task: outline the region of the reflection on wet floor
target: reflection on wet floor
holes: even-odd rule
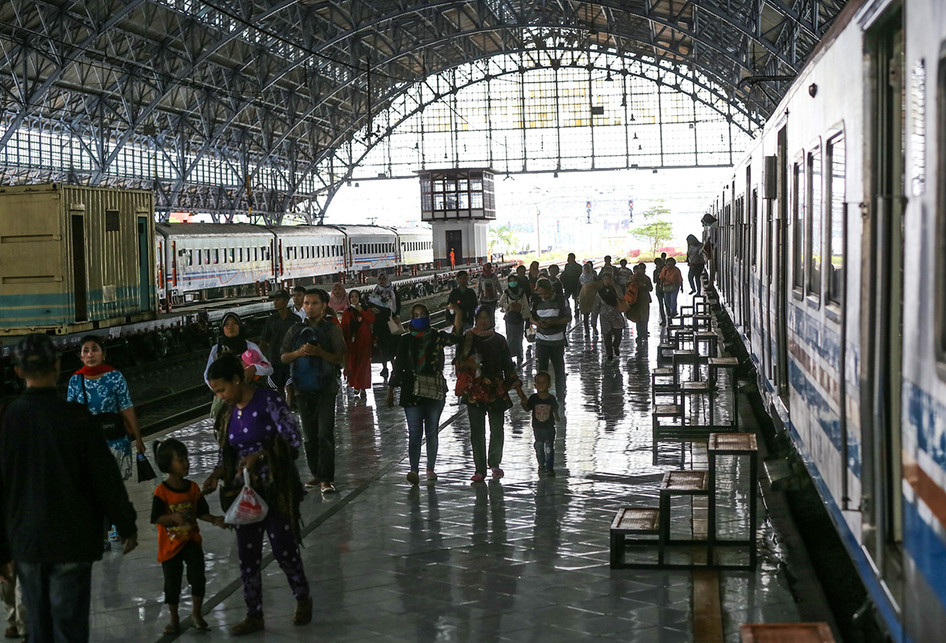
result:
[[[303,503],[305,564],[315,600],[314,621],[302,629],[289,622],[295,605],[281,570],[271,562],[263,568],[266,631],[245,640],[514,640],[573,641],[590,637],[640,641],[693,641],[692,573],[685,570],[609,570],[609,524],[619,506],[656,504],[662,473],[683,463],[686,468],[706,462],[706,446],[661,445],[660,465],[652,464],[650,370],[655,366],[659,331],[655,314],[651,321],[651,348],[625,336],[620,358],[608,362],[580,327],[572,331],[565,358],[569,375],[565,407],[556,438],[556,478],[538,476],[529,417],[517,404],[507,415],[503,479],[471,486],[472,460],[466,412],[451,395],[443,414],[436,482],[413,487],[406,482],[406,427],[402,409],[383,406],[384,390],[376,368],[374,389],[363,402],[343,392],[338,402],[336,495],[309,494]],[[166,621],[156,530],[149,523],[152,483],[128,485],[139,514],[140,547],[127,557],[108,552],[94,571],[92,640],[158,641]],[[771,527],[761,519],[760,561],[756,571],[720,573],[725,640],[737,641],[739,624],[750,621],[798,621],[798,616],[777,552],[769,547]],[[217,638],[244,616],[234,534],[201,523],[207,566],[207,618]],[[190,448],[192,478],[201,482],[218,458],[208,421],[172,432]],[[728,511],[720,499],[722,530],[745,530],[745,510]],[[719,497],[745,500],[743,487],[724,484]],[[525,365],[526,390],[532,391],[531,361]],[[188,588],[184,589],[182,615],[189,613]],[[743,465],[736,460],[720,465],[735,472]],[[209,497],[211,510],[220,514],[217,496]],[[297,461],[305,479],[304,459]]]

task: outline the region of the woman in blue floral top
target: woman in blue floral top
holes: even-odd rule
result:
[[[105,363],[106,352],[99,337],[87,336],[81,342],[80,355],[83,365],[70,379],[67,391],[67,400],[85,405],[93,415],[105,417],[108,413],[117,416],[111,424],[115,429],[111,432],[105,431],[109,447],[118,462],[123,479],[130,479],[132,472],[131,439],[135,442],[137,453],[144,453],[145,447],[141,437],[136,416],[125,378],[117,369]]]

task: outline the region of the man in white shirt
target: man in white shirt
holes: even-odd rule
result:
[[[303,302],[306,292],[306,288],[300,285],[293,288],[292,295],[292,299],[293,301],[291,309],[293,313],[297,315],[304,324],[306,321],[306,315],[303,306]]]

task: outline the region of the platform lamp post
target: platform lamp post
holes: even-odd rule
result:
[[[541,241],[540,224],[540,219],[541,211],[539,206],[537,204],[536,209],[536,226],[537,248],[537,259],[541,257],[542,251]]]

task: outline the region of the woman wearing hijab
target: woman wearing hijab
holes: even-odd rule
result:
[[[349,297],[344,287],[340,282],[336,282],[331,289],[329,301],[328,305],[337,317],[341,318],[343,314],[349,307]]]
[[[481,305],[476,311],[474,327],[466,333],[458,352],[458,377],[457,392],[463,402],[467,405],[475,470],[471,480],[475,483],[484,482],[487,466],[491,469],[493,478],[500,478],[505,474],[500,467],[503,454],[504,432],[503,424],[505,411],[513,406],[508,391],[520,385],[506,340],[494,330],[495,323],[493,309]],[[486,430],[487,418],[490,432],[488,455],[486,444]]]
[[[256,343],[247,340],[241,318],[236,313],[228,312],[222,317],[222,333],[217,343],[212,348],[205,368],[204,379],[206,384],[210,387],[208,376],[210,367],[216,359],[225,354],[232,354],[241,360],[244,368],[244,376],[247,383],[252,384],[271,375],[274,370]],[[215,395],[211,408],[211,415],[214,419],[214,426],[215,434],[219,439],[222,434],[221,423],[229,410],[220,398]]]
[[[591,325],[595,327],[600,319],[601,340],[604,344],[608,361],[613,360],[614,355],[620,355],[620,343],[623,337],[623,332],[627,324],[624,316],[618,309],[619,298],[623,297],[623,293],[619,294],[614,285],[611,273],[605,273],[602,278],[600,287],[596,295],[591,311]]]
[[[522,343],[526,322],[530,317],[529,290],[527,284],[521,283],[519,274],[513,274],[508,278],[507,287],[499,301],[499,305],[505,314],[506,336],[511,355],[517,359],[517,366],[521,368],[523,357]]]
[[[397,337],[392,334],[387,322],[392,319],[397,320],[401,303],[397,292],[384,272],[378,275],[378,283],[368,297],[368,301],[371,311],[375,316],[373,327],[374,334],[377,338],[381,354],[382,366],[381,375],[383,379],[388,377],[388,362],[393,362],[394,356],[397,346]]]
[[[653,289],[653,284],[646,273],[646,264],[639,263],[634,267],[632,276],[628,286],[628,291],[633,287],[636,291],[636,301],[630,305],[627,314],[628,318],[636,323],[637,331],[636,343],[640,345],[649,336],[648,327],[651,298],[650,293]]]
[[[360,291],[354,290],[349,293],[345,311],[342,316],[341,325],[347,349],[345,371],[349,384],[361,398],[366,398],[366,389],[371,388],[371,356],[373,344],[373,338],[371,326],[375,320],[375,316],[370,309],[365,308],[361,301]]]
[[[592,262],[589,261],[584,264],[579,280],[580,288],[578,302],[584,329],[587,336],[589,330],[589,320],[596,297],[599,286],[597,275],[594,270]]]
[[[400,388],[400,405],[404,410],[408,426],[409,471],[406,479],[413,485],[419,484],[419,466],[422,441],[426,435],[427,481],[436,481],[435,467],[438,448],[438,434],[441,414],[446,400],[447,384],[443,374],[445,363],[444,347],[456,344],[460,340],[464,321],[461,308],[449,302],[446,309],[454,315],[454,322],[450,332],[431,329],[429,309],[420,303],[412,306],[408,333],[401,336],[387,395],[387,406],[394,407],[394,389]]]

